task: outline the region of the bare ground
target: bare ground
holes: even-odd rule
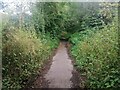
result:
[[[54,52],[47,62],[44,65],[42,69],[40,69],[39,74],[28,84],[27,88],[24,89],[25,90],[28,88],[30,89],[31,88],[76,88],[81,89],[79,88],[84,88],[84,80],[85,80],[76,69],[74,66],[74,62],[75,63],[72,57],[71,57],[69,49],[70,49],[70,44],[68,42],[62,41],[59,46],[57,50],[54,50]]]

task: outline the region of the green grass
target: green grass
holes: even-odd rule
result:
[[[86,86],[89,88],[113,88],[120,87],[120,64],[120,60],[118,56],[118,50],[119,52],[118,43],[118,31],[117,22],[116,24],[115,22],[110,25],[104,27],[104,29],[96,31],[97,32],[91,31],[87,33],[83,34],[84,32],[84,31],[79,34],[76,34],[72,36],[70,40],[74,44],[71,50],[71,54],[75,57],[76,64],[78,69],[85,72],[81,73],[87,77]],[[92,32],[91,34],[89,33]]]

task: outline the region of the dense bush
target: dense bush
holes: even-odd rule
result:
[[[51,51],[56,47],[58,42],[54,39],[51,39],[49,35],[47,34],[39,34],[39,37],[37,37],[33,30],[32,32],[23,30],[15,29],[11,29],[3,31],[3,46],[2,51],[3,69],[2,67],[3,73],[3,88],[14,88],[18,89],[24,86],[29,79],[30,79],[31,75],[35,74],[37,73],[39,68],[41,68],[42,65],[47,58],[51,55]]]
[[[84,31],[79,34],[74,34],[71,38],[71,40],[74,45],[71,51],[72,55],[75,57],[77,68],[82,72],[83,70],[83,76],[84,74],[87,78],[86,85],[88,88],[113,88],[120,87],[120,63],[119,65],[120,61],[118,54],[118,30],[117,23],[112,23],[112,25],[105,26],[104,29],[96,31],[97,32],[91,31],[89,30],[88,32]]]

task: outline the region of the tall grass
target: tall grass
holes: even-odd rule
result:
[[[118,43],[118,23],[116,22],[111,23],[113,24],[104,27],[104,29],[96,31],[97,32],[93,32],[90,34],[83,34],[84,31],[78,35],[77,34],[72,37],[71,39],[75,44],[72,49],[71,52],[72,54],[75,58],[76,64],[78,69],[85,72],[81,73],[83,72],[80,73],[84,74],[87,78],[86,85],[88,88],[116,88],[120,87],[120,63],[119,65],[120,61],[118,54],[119,50]],[[76,38],[78,41],[78,43],[75,42]],[[81,36],[83,37],[85,38],[81,38]]]
[[[3,69],[2,67],[3,73],[3,88],[13,88],[18,89],[24,87],[24,86],[31,76],[32,75],[37,73],[39,68],[43,65],[44,61],[50,56],[53,49],[54,48],[56,47],[58,42],[54,39],[51,39],[49,35],[47,34],[40,34],[38,38],[36,34],[33,29],[33,32],[22,30],[20,30],[15,28],[11,28],[8,30],[3,31],[3,46],[2,51]]]

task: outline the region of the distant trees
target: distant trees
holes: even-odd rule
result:
[[[89,28],[103,28],[101,27],[105,24],[108,24],[113,19],[114,15],[113,11],[112,10],[116,8],[110,6],[114,5],[111,3],[104,3],[92,2],[94,3],[88,2],[85,3],[81,2],[80,3],[74,2],[58,2],[60,3],[52,2],[37,2],[34,7],[33,12],[32,10],[33,15],[33,19],[35,28],[38,33],[40,31],[44,32],[48,32],[52,34],[50,35],[56,36],[62,38],[60,37],[68,38],[70,33],[78,32],[81,31],[85,30]]]
[[[7,7],[10,5],[1,2],[2,8],[8,13],[11,18],[10,19],[12,23],[13,25],[14,23],[17,27],[21,28],[25,26],[25,27],[29,28],[29,26],[34,26],[35,29],[37,33],[42,32],[47,32],[51,33],[52,36],[56,36],[60,38],[62,37],[60,36],[68,38],[70,33],[72,33],[82,31],[87,29],[88,28],[102,28],[103,24],[107,24],[112,21],[112,20],[114,17],[116,12],[114,12],[116,8],[114,7],[118,5],[114,3],[104,3],[92,2],[94,3],[89,2],[83,3],[85,2],[76,3],[78,2],[58,2],[60,3],[54,2],[35,2],[37,3],[29,2],[30,3],[24,2],[27,4],[22,3],[18,3],[14,4],[15,9],[13,10]],[[29,14],[25,13],[27,12],[31,12]]]
[[[51,33],[52,36],[57,36],[55,35],[60,36],[58,35],[62,32],[61,31],[65,30],[65,22],[68,16],[67,17],[67,13],[69,9],[68,5],[70,4],[66,3],[62,3],[64,2],[59,3],[47,2],[38,2],[33,10],[33,19],[35,28],[37,31],[38,33],[38,31],[47,32]]]

